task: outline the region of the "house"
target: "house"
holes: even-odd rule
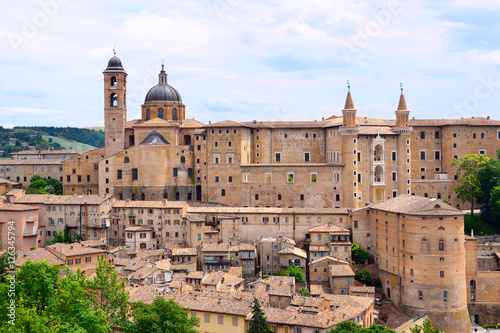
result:
[[[330,287],[333,294],[341,294],[343,295],[348,293],[350,287],[354,286],[354,280],[355,274],[349,265],[329,265],[329,275]]]

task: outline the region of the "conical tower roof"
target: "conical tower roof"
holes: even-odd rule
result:
[[[403,92],[404,91],[401,91],[400,100],[399,98],[399,103],[397,111],[408,111],[405,99]]]

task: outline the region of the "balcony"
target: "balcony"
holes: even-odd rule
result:
[[[205,258],[204,262],[207,264],[217,264],[221,263],[222,264],[231,262],[229,261],[231,260],[227,257],[205,257]]]
[[[31,237],[36,236],[39,234],[36,232],[30,232],[32,233],[27,233],[23,234],[23,237]]]

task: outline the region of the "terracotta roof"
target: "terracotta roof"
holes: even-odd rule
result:
[[[432,215],[439,216],[443,215],[454,216],[464,215],[463,212],[438,199],[415,196],[402,195],[371,206],[371,209],[410,215]]]
[[[129,226],[131,227],[127,227],[124,231],[136,232],[145,231],[152,231],[152,229],[146,227],[140,226]]]
[[[202,281],[202,284],[207,285],[215,285],[220,284],[226,273],[223,271],[218,271],[216,272],[212,272],[205,276]]]
[[[296,296],[289,305],[298,306],[303,306],[315,308],[318,308],[324,300],[323,298],[317,298],[301,296]]]
[[[171,263],[170,259],[164,259],[154,262],[154,263],[156,267],[157,268],[164,271],[170,271],[171,269]]]
[[[90,247],[104,246],[106,245],[106,241],[104,240],[84,240],[86,241],[81,241],[80,243],[85,246]]]
[[[330,276],[335,277],[342,277],[355,276],[354,272],[349,265],[330,265],[329,268]]]
[[[256,128],[289,128],[293,129],[304,128],[321,128],[330,122],[326,121],[318,121],[265,121],[247,122],[243,122],[243,124],[249,127]]]
[[[239,246],[239,250],[242,251],[255,251],[256,248],[254,244],[248,243],[240,243]]]
[[[371,286],[352,286],[349,288],[349,292],[364,293],[375,293],[375,287]]]
[[[487,118],[479,117],[472,117],[474,118],[451,119],[413,119],[409,120],[409,125],[412,126],[500,126],[500,121]]]
[[[223,252],[238,251],[237,247],[233,245],[229,245],[229,243],[221,243],[219,244],[202,244],[202,252]]]
[[[225,120],[223,121],[222,121],[206,125],[204,127],[208,128],[212,128],[231,127],[231,128],[236,127],[248,127],[248,126],[242,123],[229,120]]]
[[[104,254],[109,252],[107,250],[91,248],[90,247],[86,247],[79,243],[65,244],[59,243],[54,244],[46,246],[47,249],[52,250],[65,256],[72,256],[90,254],[102,253]]]
[[[289,307],[284,309],[265,307],[264,310],[267,321],[271,324],[278,324],[296,326],[303,326],[322,329],[328,329],[333,327],[343,321],[349,320],[360,314],[363,311],[358,307],[346,307],[341,309],[337,309],[333,311],[329,310],[318,312],[301,311],[300,309]],[[247,316],[247,320],[251,320],[251,314]]]
[[[316,227],[311,228],[307,231],[312,232],[327,232],[341,234],[350,234],[350,232],[348,229],[338,226],[328,223],[330,224],[326,224]]]
[[[132,303],[141,301],[145,303],[150,304],[154,301],[155,298],[160,296],[162,294],[158,290],[158,285],[145,285],[143,286],[133,287],[127,286],[126,291],[130,292],[129,293],[129,302]]]
[[[227,273],[224,276],[224,280],[219,289],[219,291],[224,292],[229,292],[234,291],[234,287],[241,286],[245,281],[243,278]]]
[[[178,295],[175,299],[182,307],[191,309],[191,310],[240,316],[247,316],[250,311],[253,304],[253,295],[241,293],[206,292],[199,292],[189,291]]]
[[[302,249],[295,247],[291,248],[289,248],[279,251],[279,254],[282,255],[289,254],[298,256],[303,258],[307,258],[307,252]]]
[[[327,260],[339,263],[340,264],[344,264],[348,265],[350,264],[346,261],[331,257],[332,256],[324,256],[320,258],[312,261],[308,264],[311,265],[313,265],[325,260]]]
[[[15,199],[17,203],[32,204],[45,204],[45,202],[49,201],[52,195],[48,194],[25,194],[21,196]],[[9,195],[14,191],[11,191],[7,194]]]
[[[2,177],[0,177],[0,184],[7,184],[15,186],[15,185],[19,185],[22,183],[14,181],[13,180]]]
[[[186,276],[186,278],[199,279],[203,279],[203,278],[207,273],[204,271],[190,271]]]
[[[27,211],[38,210],[39,208],[37,207],[26,205],[16,203],[12,204],[8,203],[10,204],[0,204],[0,210],[5,211]]]
[[[113,203],[113,208],[161,208],[170,209],[174,208],[182,209],[187,203],[184,201],[169,201],[165,200],[161,201],[130,201],[118,200]]]
[[[63,162],[63,160],[57,159],[15,159],[13,160],[0,160],[0,166],[21,165],[53,165],[62,166]]]
[[[10,155],[52,155],[71,154],[81,154],[89,151],[89,149],[84,149],[80,150],[74,149],[65,149],[61,150],[28,150],[11,153]]]
[[[182,128],[197,128],[205,126],[206,125],[194,119],[185,119],[180,123],[179,127]]]
[[[132,127],[136,128],[147,127],[174,127],[179,126],[175,123],[171,123],[167,120],[161,119],[156,117],[150,120],[144,121],[139,121],[135,123],[134,123]]]
[[[329,292],[329,285],[326,283],[322,284],[311,284],[310,287],[310,291],[312,295],[318,295]]]
[[[172,251],[172,256],[184,256],[182,255],[191,256],[196,256],[197,254],[197,249],[195,248],[173,248]]]
[[[64,265],[65,262],[47,250],[43,248],[38,248],[28,251],[24,251],[20,250],[17,252],[18,256],[16,260],[16,267],[21,265],[28,260],[34,262],[38,262],[42,260],[46,260],[49,265]]]
[[[349,90],[346,97],[346,101],[345,103],[344,110],[355,110],[353,102],[352,97],[350,90]]]
[[[286,296],[290,296],[294,294],[291,290],[291,286],[295,286],[295,277],[291,276],[269,276],[269,286],[268,293],[271,295]]]
[[[389,122],[385,120],[377,118],[373,118],[360,116],[355,117],[356,121],[356,125],[361,127],[366,126],[375,126],[384,127],[389,126]],[[334,118],[332,117],[328,119],[328,124],[323,127],[327,128],[334,127],[338,127],[343,125],[343,116],[342,116]]]
[[[158,269],[157,268],[153,266],[149,266],[147,265],[138,269],[134,272],[129,275],[129,279],[140,280],[141,280],[149,276],[154,272]]]
[[[136,271],[147,264],[147,261],[143,260],[135,259],[127,259],[125,260],[130,260],[127,265],[123,267],[123,270],[132,271]],[[126,263],[124,262],[120,262],[120,264]],[[115,260],[115,266],[116,264],[116,258]]]
[[[403,92],[402,90],[401,93],[400,98],[397,111],[408,111],[405,99]]]
[[[292,239],[285,237],[267,237],[261,236],[260,241],[261,243],[272,242],[281,242],[288,243],[294,245],[296,245],[296,242]]]
[[[374,302],[374,298],[366,297],[351,296],[347,295],[329,294],[323,294],[319,296],[329,301],[330,301],[331,306],[342,308],[350,306],[351,307],[359,307],[365,310],[369,308]]]
[[[187,208],[187,213],[210,214],[222,213],[235,214],[242,214],[246,213],[253,214],[348,214],[348,208],[288,208],[266,207],[197,207],[191,206]],[[310,166],[308,163],[306,166]]]
[[[228,274],[236,276],[241,278],[243,274],[243,268],[241,266],[237,267],[234,266],[229,268]]]

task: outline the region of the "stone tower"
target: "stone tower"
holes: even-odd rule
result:
[[[343,188],[344,206],[347,207],[358,208],[358,190],[357,181],[358,163],[357,159],[358,141],[358,137],[359,127],[356,126],[356,110],[354,107],[350,89],[349,85],[345,106],[342,111],[343,115],[343,125],[340,129],[341,135],[341,152],[344,165],[344,184]]]
[[[127,74],[122,65],[121,60],[117,57],[115,51],[115,55],[109,60],[107,68],[103,71],[104,79],[104,103],[105,125],[105,158],[125,149],[125,135],[126,115],[127,111],[126,104],[126,80]]]
[[[398,195],[409,195],[411,188],[411,141],[412,127],[409,126],[409,114],[410,112],[407,108],[402,86],[401,87],[401,93],[398,108],[396,112],[396,126],[392,130],[400,135],[397,138],[397,153],[398,167],[397,171],[398,189]]]

